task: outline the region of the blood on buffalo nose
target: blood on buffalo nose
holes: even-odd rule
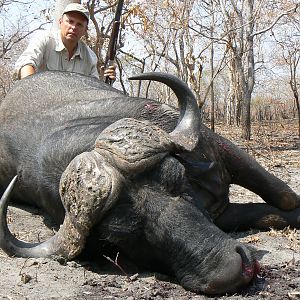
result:
[[[243,272],[244,272],[246,276],[253,278],[255,278],[255,276],[257,276],[260,272],[260,266],[257,260],[255,260],[254,263],[254,265],[248,265],[244,263],[242,264]]]
[[[204,292],[208,294],[220,294],[236,292],[237,291],[249,284],[259,271],[259,264],[253,257],[250,250],[244,246],[239,245],[235,247],[235,251],[231,253],[223,263],[222,269],[209,281],[206,288]]]
[[[260,272],[260,266],[257,260],[252,258],[252,256],[247,252],[246,254],[245,250],[246,249],[239,246],[236,249],[237,253],[241,256],[242,260],[242,270],[245,276],[252,279]]]

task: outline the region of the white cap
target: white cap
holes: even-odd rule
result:
[[[63,12],[63,14],[70,12],[77,12],[84,16],[87,20],[88,23],[89,21],[89,12],[85,7],[78,3],[69,3],[65,8]]]

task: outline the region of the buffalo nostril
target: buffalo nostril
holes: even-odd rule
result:
[[[260,267],[258,262],[252,258],[252,256],[249,249],[245,247],[243,247],[239,245],[239,246],[236,247],[236,252],[241,256],[242,262],[242,268],[244,275],[250,279],[252,279],[259,273]]]

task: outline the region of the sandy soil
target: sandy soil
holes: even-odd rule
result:
[[[175,282],[163,275],[138,270],[124,262],[122,256],[118,257],[118,262],[123,268],[126,274],[122,272],[107,259],[97,263],[89,261],[73,261],[65,263],[48,259],[32,259],[12,258],[0,251],[0,276],[1,280],[0,299],[129,299],[211,299],[203,295],[199,295],[186,291]],[[253,283],[239,294],[222,296],[213,299],[300,299],[300,231],[288,228],[281,231],[276,231],[272,229],[268,232],[249,231],[231,235],[236,238],[257,248],[257,253],[261,266],[261,272]],[[279,124],[270,123],[253,127],[253,140],[247,143],[242,142],[238,137],[238,130],[228,130],[223,126],[217,127],[217,131],[234,141],[255,157],[269,170],[288,183],[296,192],[300,194],[300,183],[299,179],[300,169],[300,142],[296,135],[296,123],[287,122]],[[9,212],[10,228],[17,236],[27,240],[42,240],[53,234],[51,230],[44,225],[43,220],[38,211],[22,207],[10,207]],[[231,201],[257,202],[262,200],[257,196],[241,187],[233,186],[231,190]]]

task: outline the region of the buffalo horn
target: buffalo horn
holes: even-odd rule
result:
[[[66,216],[63,224],[55,235],[45,242],[37,243],[29,243],[16,239],[9,230],[7,222],[7,210],[10,196],[15,184],[17,180],[17,176],[15,176],[10,183],[1,198],[0,203],[0,246],[4,252],[11,256],[28,257],[50,257],[59,256],[70,259],[77,255],[80,250],[78,245],[84,245],[84,241],[82,241],[82,237],[74,229]],[[72,249],[66,249],[64,248],[66,237],[74,241]],[[65,233],[69,233],[69,236]]]
[[[200,111],[198,107],[197,102],[194,95],[186,83],[185,83],[174,75],[164,73],[156,72],[150,73],[144,73],[128,78],[134,80],[152,80],[164,83],[173,90],[178,99],[180,113],[180,117],[178,123],[176,127],[170,134],[173,141],[184,149],[190,151],[194,149],[198,142],[199,138],[200,115]]]

